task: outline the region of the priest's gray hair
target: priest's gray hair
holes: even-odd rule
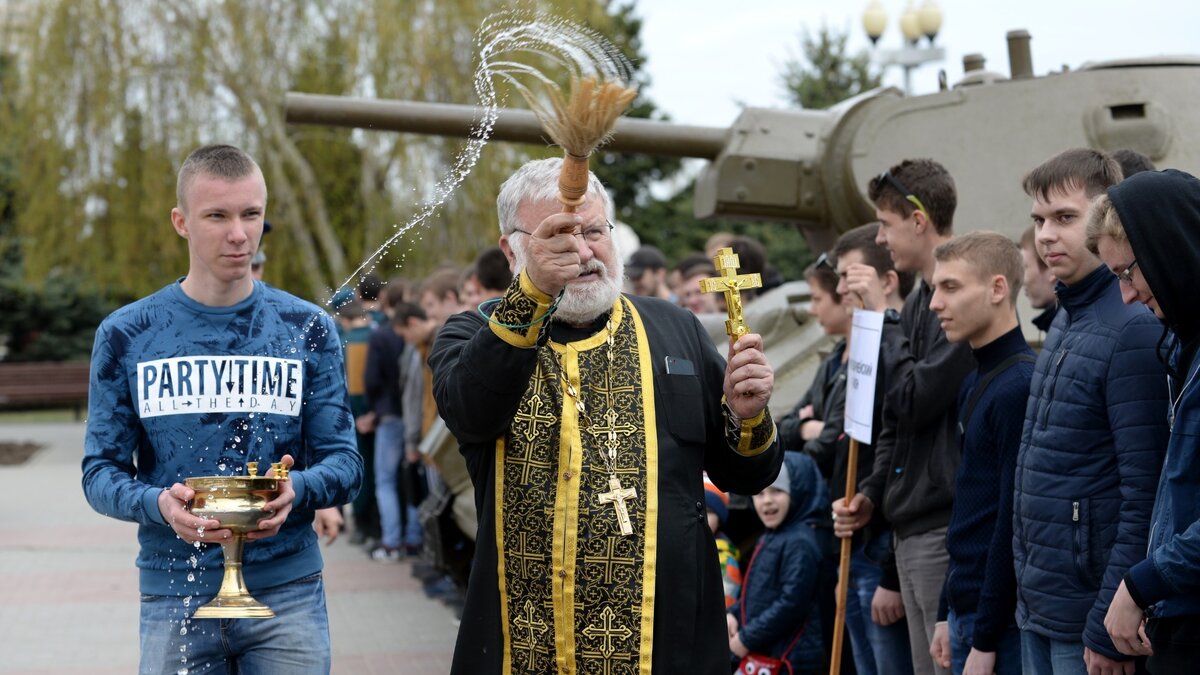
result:
[[[558,192],[558,178],[563,161],[561,157],[529,161],[512,174],[501,186],[497,201],[497,210],[501,235],[510,234],[521,226],[517,214],[521,201],[556,201]],[[598,195],[603,199],[606,216],[611,222],[614,218],[614,209],[609,195],[594,173],[589,171],[588,196]]]

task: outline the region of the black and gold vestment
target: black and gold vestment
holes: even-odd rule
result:
[[[611,675],[638,673],[729,673],[722,586],[713,539],[706,522],[702,478],[705,469],[721,488],[745,494],[757,493],[776,477],[782,457],[769,412],[742,423],[730,420],[721,400],[725,363],[698,322],[688,311],[654,298],[623,297],[592,326],[577,328],[557,323],[516,328],[545,314],[552,301],[520,274],[492,313],[492,324],[475,312],[453,316],[438,335],[430,357],[439,411],[459,441],[474,482],[479,522],[476,551],[452,673],[545,673]],[[631,533],[620,532],[616,501],[627,509]],[[623,490],[616,499],[614,477]]]

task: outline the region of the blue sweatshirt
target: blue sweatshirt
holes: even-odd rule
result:
[[[941,599],[939,619],[945,619],[950,608],[958,615],[976,613],[973,645],[981,651],[994,652],[1005,631],[1015,623],[1016,583],[1012,560],[1012,512],[1013,480],[1034,365],[1031,361],[1015,363],[994,377],[979,398],[969,419],[959,418],[963,429],[962,456],[955,481],[955,498],[946,544],[950,561]],[[965,409],[981,379],[1014,354],[1034,355],[1018,327],[973,352],[979,367],[967,376],[961,387],[958,404],[959,416],[966,415]]]
[[[356,449],[353,420],[349,410],[340,344],[331,319],[319,307],[259,282],[246,300],[229,307],[208,307],[189,298],[177,282],[110,315],[97,330],[91,363],[88,419],[83,464],[83,490],[90,505],[101,514],[138,523],[140,587],[144,594],[185,596],[215,593],[223,574],[221,546],[208,543],[197,548],[179,538],[164,520],[156,502],[162,490],[193,476],[246,474],[245,462],[258,461],[263,467],[289,453],[297,460],[290,475],[296,495],[290,515],[276,536],[245,544],[243,575],[251,592],[289,582],[321,571],[322,561],[312,523],[314,510],[349,502],[360,488],[363,465]]]

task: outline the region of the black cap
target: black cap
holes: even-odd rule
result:
[[[665,269],[667,265],[665,257],[658,248],[648,245],[643,245],[631,255],[625,266],[626,276],[631,279],[639,279],[647,268],[651,270]]]

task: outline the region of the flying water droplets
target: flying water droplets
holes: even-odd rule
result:
[[[565,70],[573,79],[594,75],[600,79],[628,83],[633,80],[633,66],[618,48],[598,33],[584,26],[541,12],[534,14],[517,10],[496,12],[485,19],[475,37],[479,55],[479,64],[473,79],[481,110],[469,135],[469,140],[444,176],[434,186],[433,193],[406,223],[395,226],[395,232],[354,270],[335,292],[347,287],[361,273],[370,273],[378,264],[378,259],[412,228],[422,225],[440,209],[473,169],[492,134],[499,114],[496,79],[510,84],[529,98],[539,99],[525,82],[557,88],[552,78],[537,67],[528,63],[532,57],[550,68]]]

